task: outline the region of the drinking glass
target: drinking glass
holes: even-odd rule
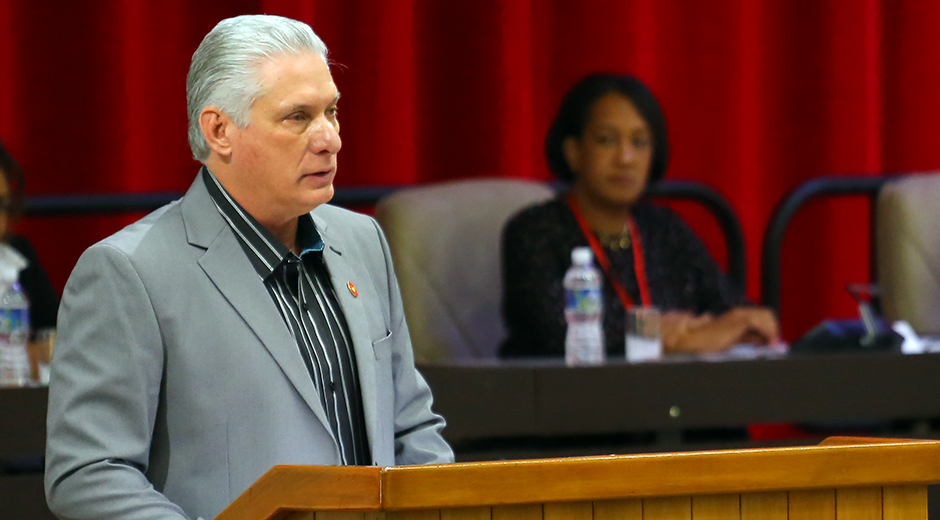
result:
[[[663,348],[661,330],[661,314],[655,307],[633,307],[627,311],[626,322],[626,361],[633,363],[661,360],[663,353]]]

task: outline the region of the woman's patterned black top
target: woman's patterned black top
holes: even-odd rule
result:
[[[563,195],[553,200],[522,210],[505,225],[502,238],[503,284],[502,312],[509,336],[500,349],[500,357],[563,356],[565,331],[563,278],[570,265],[571,249],[589,245]],[[719,314],[745,301],[717,266],[700,240],[673,211],[641,201],[632,210],[641,238],[652,303],[662,311],[677,310]],[[604,296],[604,330],[608,356],[623,356],[625,347],[625,311],[611,284],[605,277]],[[605,247],[613,272],[619,274],[622,284],[633,302],[640,301],[634,266],[632,249],[612,250]]]

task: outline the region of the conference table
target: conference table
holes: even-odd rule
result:
[[[493,456],[504,458],[531,453],[530,445],[550,452],[548,439],[565,439],[562,445],[573,454],[590,454],[589,442],[606,439],[606,448],[616,444],[619,435],[629,442],[638,434],[654,433],[652,446],[622,446],[624,451],[682,449],[680,432],[706,428],[739,428],[758,423],[788,423],[818,427],[821,437],[841,428],[862,429],[889,424],[905,425],[898,435],[930,435],[931,419],[940,418],[940,398],[937,394],[940,377],[940,353],[905,355],[895,352],[854,352],[846,353],[788,355],[754,358],[712,356],[708,358],[671,358],[655,363],[629,364],[624,361],[609,361],[603,365],[571,368],[559,360],[467,361],[418,367],[432,388],[435,400],[434,409],[448,420],[444,434],[465,460],[479,460]],[[566,455],[562,450],[545,454]]]
[[[920,436],[932,436],[931,421],[940,417],[940,399],[937,394],[940,371],[940,353],[905,355],[895,352],[868,352],[775,356],[767,358],[673,358],[641,365],[612,360],[602,365],[571,368],[556,360],[478,360],[419,366],[435,397],[434,409],[448,420],[444,435],[453,444],[460,460],[650,451],[699,450],[700,446],[682,447],[679,432],[700,428],[734,428],[756,423],[785,423],[834,425],[897,422],[919,426]],[[0,499],[41,500],[41,466],[30,463],[41,459],[44,449],[47,388],[0,389]],[[652,433],[653,443],[635,444],[636,437]],[[910,430],[898,436],[912,437]]]
[[[710,360],[671,357],[659,362],[631,364],[618,360],[595,366],[567,367],[559,360],[474,360],[418,366],[434,394],[434,410],[446,418],[445,438],[458,445],[487,440],[616,435],[649,432],[669,435],[687,429],[738,427],[756,423],[790,423],[851,424],[907,420],[922,424],[940,416],[940,353],[905,355],[894,352],[873,352],[775,356],[755,359],[717,358]],[[11,389],[0,389],[0,461],[43,455],[45,436],[46,387]]]

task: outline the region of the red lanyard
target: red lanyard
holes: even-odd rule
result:
[[[614,288],[625,309],[630,309],[634,305],[618,277],[612,272],[610,262],[603,248],[595,235],[590,228],[583,215],[573,193],[570,193],[566,199],[582,232],[587,239],[600,267]],[[640,235],[637,229],[634,219],[630,216],[627,223],[631,240],[636,277],[643,306],[650,307],[652,303],[645,271],[645,263]]]

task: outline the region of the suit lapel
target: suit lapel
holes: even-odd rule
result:
[[[374,458],[380,429],[377,405],[377,388],[375,384],[375,356],[365,310],[360,297],[354,296],[347,286],[349,282],[360,287],[371,282],[370,274],[363,268],[360,260],[351,257],[353,250],[346,247],[340,236],[329,232],[327,223],[318,215],[314,215],[314,221],[325,245],[323,257],[338,301],[346,319],[356,358],[363,410],[370,447]]]
[[[328,433],[332,431],[318,395],[299,352],[296,342],[285,325],[283,319],[234,234],[219,213],[207,191],[200,175],[196,180],[183,200],[182,213],[189,243],[206,250],[199,262],[202,269],[249,327],[278,364],[285,375],[324,426]]]

